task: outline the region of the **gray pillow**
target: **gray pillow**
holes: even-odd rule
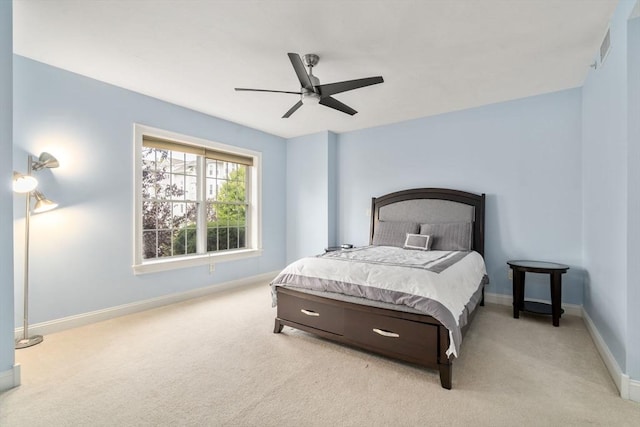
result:
[[[374,232],[373,241],[373,245],[380,246],[390,246],[403,247],[406,238],[406,234],[409,233],[414,234],[418,232],[419,224],[408,222],[387,222],[379,221]]]
[[[455,222],[451,223],[421,224],[420,229],[420,234],[430,235],[433,241],[431,245],[431,250],[444,250],[455,251],[459,250],[464,251],[471,250],[472,240],[472,223],[468,222]]]

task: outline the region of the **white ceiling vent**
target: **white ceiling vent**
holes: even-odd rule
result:
[[[603,64],[610,50],[611,45],[610,40],[610,29],[607,29],[607,31],[600,47],[600,67]]]

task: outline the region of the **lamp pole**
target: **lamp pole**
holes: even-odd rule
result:
[[[23,295],[24,304],[23,313],[23,334],[22,339],[16,340],[15,348],[18,349],[29,347],[37,344],[43,341],[43,337],[40,335],[35,335],[29,338],[28,329],[28,311],[29,275],[29,250],[30,232],[31,196],[33,192],[27,192],[26,197],[25,222],[25,235],[24,258],[23,289],[24,294]],[[31,172],[33,167],[32,155],[28,155],[28,166],[27,171]]]

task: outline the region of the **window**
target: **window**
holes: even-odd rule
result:
[[[138,125],[135,125],[135,151],[136,155],[135,180],[135,241],[134,272],[142,273],[203,264],[260,255],[260,250],[260,191],[259,175],[260,153]]]

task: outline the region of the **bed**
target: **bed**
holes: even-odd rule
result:
[[[438,370],[442,387],[450,390],[452,386],[452,364],[460,349],[461,340],[478,307],[484,304],[484,287],[488,280],[484,263],[484,230],[485,196],[452,189],[422,188],[396,192],[372,199],[369,246],[337,251],[296,261],[285,268],[271,284],[273,303],[278,306],[273,333],[280,333],[285,325],[323,337],[333,341],[425,367]],[[425,284],[432,279],[437,281],[432,285]],[[398,244],[400,234],[405,242]]]

